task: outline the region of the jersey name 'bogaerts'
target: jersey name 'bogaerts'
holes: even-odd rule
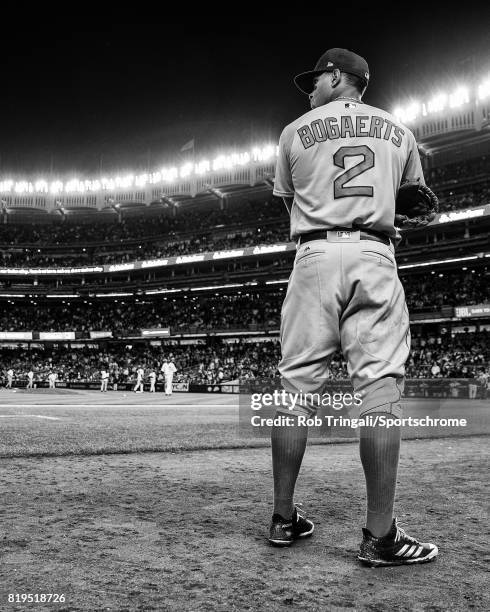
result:
[[[339,117],[331,116],[324,119],[317,119],[309,124],[300,127],[297,132],[305,149],[327,140],[334,140],[338,139],[366,137],[390,140],[395,146],[400,147],[406,131],[386,118],[375,115],[361,115],[354,118],[349,115],[342,115]]]

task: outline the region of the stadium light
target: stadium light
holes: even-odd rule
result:
[[[489,78],[484,81],[478,86],[478,98],[479,100],[483,100],[489,97],[490,97],[490,78]]]
[[[460,86],[454,91],[449,95],[449,104],[450,108],[456,108],[465,104],[469,102],[469,90],[464,86]]]
[[[32,184],[32,183],[22,180],[24,181],[19,181],[15,183],[14,190],[14,192],[20,195],[21,194],[28,193],[32,193],[34,192],[34,188]]]
[[[201,175],[205,174],[209,172],[211,168],[211,165],[209,160],[203,160],[195,165],[195,170],[196,174]]]
[[[15,183],[11,180],[0,181],[0,192],[7,192],[7,193],[12,191],[14,184]]]
[[[49,186],[47,181],[43,180],[39,180],[34,183],[34,188],[35,192],[40,193],[47,193],[49,190]]]
[[[172,182],[178,178],[178,169],[175,167],[173,167],[169,169],[162,169],[161,173],[161,178],[162,182]]]
[[[402,105],[397,106],[393,111],[393,115],[403,123],[409,123],[421,116],[425,116],[443,111],[448,108],[455,109],[470,102],[472,95],[477,99],[482,100],[490,96],[490,77],[479,85],[472,93],[467,85],[460,85],[450,93],[440,92],[435,95],[429,100],[423,103],[415,101]]]
[[[141,175],[137,175],[134,179],[135,186],[140,188],[144,188],[149,180],[149,175],[147,174],[143,174]]]
[[[56,180],[49,182],[44,179],[39,179],[32,182],[28,180],[13,181],[9,180],[0,181],[0,193],[15,193],[21,195],[27,193],[48,193],[52,195],[58,195],[64,193],[76,193],[81,194],[89,192],[112,191],[118,189],[145,188],[149,184],[171,183],[180,178],[186,179],[192,176],[203,176],[213,172],[232,169],[238,166],[242,166],[252,163],[268,163],[278,154],[278,147],[271,144],[261,146],[256,146],[250,151],[228,154],[219,154],[212,160],[203,159],[196,163],[187,162],[178,168],[174,167],[163,168],[151,173],[119,175],[112,177],[103,177],[96,179],[81,179],[74,177],[66,181]]]
[[[445,109],[447,105],[448,98],[447,94],[443,93],[438,93],[440,94],[435,95],[432,99],[428,101],[426,109],[426,113],[434,113],[439,112]]]
[[[257,147],[253,148],[252,153],[253,160],[256,162],[261,162],[270,160],[274,156],[275,152],[275,148],[271,145],[268,145],[264,147]]]
[[[418,101],[414,101],[404,107],[397,107],[393,112],[394,116],[398,119],[403,123],[409,123],[417,118],[421,113],[421,105]]]
[[[60,181],[53,181],[50,185],[49,192],[54,195],[58,194],[63,191],[63,183]]]
[[[179,174],[180,178],[186,178],[192,174],[193,166],[193,164],[189,163],[184,163],[180,168]]]

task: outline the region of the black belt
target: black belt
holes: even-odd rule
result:
[[[343,231],[347,232],[360,231],[360,240],[372,240],[380,242],[388,246],[390,245],[390,240],[387,236],[371,230],[361,229],[363,230],[357,230],[354,228],[349,228],[335,227],[328,230],[320,230],[306,233],[299,236],[298,245],[300,245],[313,240],[327,239],[327,231]]]

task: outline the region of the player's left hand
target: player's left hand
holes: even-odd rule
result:
[[[400,186],[396,199],[395,214],[395,226],[404,229],[416,228],[425,226],[435,218],[439,208],[437,197],[431,189],[418,181],[407,181]]]

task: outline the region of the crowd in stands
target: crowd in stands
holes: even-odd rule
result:
[[[452,336],[448,333],[441,335],[429,337],[413,337],[410,355],[407,364],[407,372],[409,377],[416,378],[467,378],[475,377],[483,369],[487,369],[490,361],[490,333],[486,330],[479,332],[473,332],[459,333]]]
[[[490,203],[490,187],[482,187],[477,190],[475,189],[461,193],[448,192],[440,196],[440,208],[441,212],[447,212],[482,206]]]
[[[443,306],[470,305],[488,302],[490,300],[488,290],[490,273],[486,267],[479,269],[453,272],[448,271],[431,274],[403,275],[401,279],[405,290],[407,303],[410,310],[414,312],[418,310],[436,310]]]
[[[444,165],[431,169],[425,173],[425,178],[428,184],[436,186],[449,182],[456,184],[468,179],[488,176],[490,173],[490,156],[483,156],[476,158]]]
[[[4,379],[8,370],[12,368],[16,381],[25,381],[29,370],[34,371],[34,382],[46,381],[50,372],[56,373],[58,381],[71,382],[99,382],[102,369],[108,370],[111,384],[135,383],[137,368],[143,368],[146,376],[152,371],[157,372],[158,380],[162,380],[161,367],[164,358],[173,361],[177,369],[173,382],[188,382],[208,384],[217,384],[231,380],[274,376],[280,356],[279,344],[276,340],[263,343],[239,343],[182,346],[154,347],[147,344],[111,344],[104,350],[89,348],[75,349],[62,347],[46,349],[36,348],[28,350],[22,349],[0,349],[0,369]]]
[[[171,327],[175,332],[195,327],[203,331],[218,329],[246,328],[253,325],[278,329],[281,308],[284,292],[277,291],[260,294],[246,294],[226,296],[194,296],[187,298],[174,298],[150,301],[126,301],[94,302],[86,303],[51,301],[40,303],[20,302],[7,304],[0,315],[0,331],[18,331],[35,329],[41,331],[113,331],[134,330],[144,328]]]
[[[37,249],[28,248],[12,250],[0,250],[0,267],[33,267],[54,266],[58,267],[89,266],[131,262],[139,260],[154,259],[198,253],[244,248],[261,244],[283,243],[288,241],[288,230],[285,226],[270,228],[258,229],[231,232],[224,237],[215,237],[208,235],[203,235],[179,240],[171,239],[164,242],[160,240],[152,242],[128,246],[123,249],[118,245],[87,248],[81,253],[67,253],[47,254]]]
[[[470,378],[477,377],[482,370],[488,370],[490,363],[490,347],[488,343],[490,339],[490,333],[484,330],[480,332],[471,332],[459,333],[452,335],[448,333],[436,335],[412,335],[410,355],[406,365],[406,372],[407,378]],[[329,377],[336,379],[347,379],[347,365],[340,352],[336,352],[332,360],[329,370]]]
[[[287,213],[283,203],[278,198],[273,198],[269,201],[261,202],[247,202],[222,210],[218,209],[197,211],[176,209],[175,217],[168,210],[158,214],[147,215],[142,212],[140,216],[133,215],[128,218],[122,217],[120,221],[102,222],[95,221],[78,224],[73,221],[59,222],[42,225],[38,224],[18,224],[12,223],[0,224],[0,245],[29,245],[41,247],[99,243],[113,243],[159,237],[170,237],[178,233],[194,233],[198,230],[213,230],[228,226],[240,226],[250,222],[254,226],[259,223],[280,218],[287,220]]]
[[[211,251],[246,247],[264,243],[289,242],[289,220],[283,203],[276,197],[269,201],[258,203],[248,202],[227,210],[178,210],[175,217],[168,211],[152,216],[143,214],[118,221],[77,224],[71,221],[53,223],[48,225],[0,224],[0,267],[18,266],[23,267],[101,265]],[[490,187],[484,186],[460,193],[446,192],[440,194],[440,211],[451,211],[484,204],[490,202]],[[69,252],[64,254],[59,247],[71,247]]]
[[[278,288],[274,290],[211,295],[191,293],[177,297],[121,299],[108,301],[96,300],[34,300],[4,301],[0,319],[0,331],[112,331],[117,333],[144,328],[168,327],[177,332],[194,328],[200,331],[210,331],[216,329],[241,329],[265,328],[278,329],[285,291]],[[435,274],[402,275],[401,279],[405,289],[408,308],[411,312],[424,311],[436,311],[442,306],[468,305],[488,302],[488,271],[486,267],[472,270],[447,271]]]
[[[100,382],[101,370],[109,371],[110,384],[135,383],[137,368],[143,368],[147,377],[154,370],[162,381],[161,366],[164,358],[174,362],[177,369],[174,381],[202,384],[218,384],[242,379],[273,378],[279,375],[277,369],[280,358],[279,341],[250,342],[242,341],[229,343],[214,342],[182,346],[172,345],[155,347],[148,344],[107,343],[106,348],[73,348],[66,346],[24,349],[20,348],[0,348],[0,370],[4,379],[8,370],[12,369],[16,384],[23,387],[29,370],[34,371],[34,382],[45,381],[50,372],[57,374],[58,381],[69,382]],[[489,331],[454,333],[425,336],[412,337],[412,348],[407,365],[407,378],[473,378],[487,370],[490,362]],[[346,364],[341,354],[337,352],[331,361],[328,372],[328,379],[339,380],[348,378]]]

